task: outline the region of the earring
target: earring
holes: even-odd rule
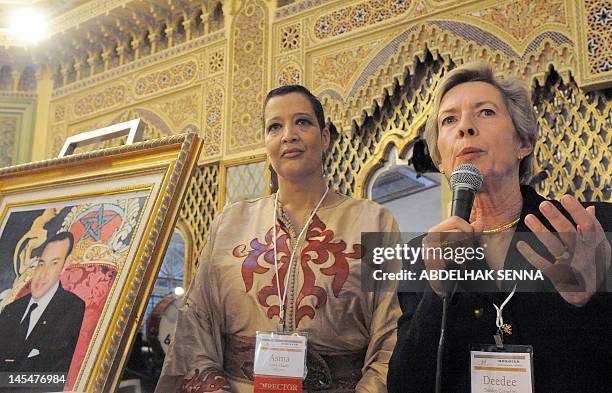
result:
[[[523,159],[523,156],[519,154],[518,159],[519,161]]]

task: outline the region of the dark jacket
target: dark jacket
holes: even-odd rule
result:
[[[64,290],[60,283],[57,290],[38,321],[25,341],[19,336],[20,322],[31,298],[30,294],[19,299],[6,306],[0,314],[0,371],[41,372],[68,372],[83,320],[85,305],[84,301],[72,293]],[[38,349],[39,355],[27,358],[33,349]]]
[[[612,297],[607,293],[596,293],[584,307],[576,307],[568,303],[555,291],[544,293],[517,292],[503,310],[504,322],[512,326],[513,334],[504,336],[504,344],[532,345],[534,353],[533,360],[535,392],[541,393],[556,392],[601,392],[610,388],[612,380]],[[403,314],[398,323],[398,339],[390,363],[388,375],[388,392],[393,393],[426,393],[434,391],[437,347],[439,339],[442,304],[441,298],[428,287],[423,293],[398,293]],[[470,392],[470,344],[493,344],[493,335],[497,329],[495,323],[496,312],[492,303],[499,305],[504,301],[511,289],[507,286],[502,292],[492,293],[456,292],[450,303],[447,324],[447,336],[443,360],[442,391],[455,393]],[[516,229],[516,234],[530,231],[524,223],[525,216],[530,213],[535,214],[544,223],[548,223],[538,210],[538,206],[544,199],[529,187],[521,187],[524,203],[520,221]],[[504,269],[528,269],[532,266],[516,250],[517,234],[512,239]],[[607,233],[612,229],[612,204],[594,203],[596,207],[596,215]],[[566,213],[558,202],[552,201],[561,211]],[[421,239],[417,238],[416,242],[420,245]]]

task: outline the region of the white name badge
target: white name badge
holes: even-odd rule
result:
[[[471,388],[471,393],[533,393],[532,350],[531,346],[506,345],[503,350],[496,350],[495,345],[489,346],[482,346],[481,350],[472,350],[470,358]]]
[[[301,334],[282,334],[271,332],[257,332],[254,359],[254,374],[261,375],[295,378],[305,378],[306,370],[307,337]]]

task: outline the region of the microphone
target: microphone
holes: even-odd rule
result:
[[[478,168],[471,164],[460,164],[453,171],[450,178],[450,185],[453,192],[453,198],[451,210],[451,215],[460,217],[467,221],[469,220],[475,196],[482,186],[483,180],[482,174]],[[436,364],[435,387],[435,393],[442,393],[442,379],[443,361],[447,324],[448,305],[457,287],[457,282],[445,282],[442,294],[442,313],[440,333],[437,351]]]
[[[453,192],[453,197],[451,211],[451,216],[457,216],[467,221],[469,220],[475,195],[482,187],[483,177],[479,169],[471,164],[460,164],[453,171],[450,178],[450,185]]]

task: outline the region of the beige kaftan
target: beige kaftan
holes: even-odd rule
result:
[[[274,195],[253,200],[240,202],[229,206],[215,219],[199,262],[198,271],[184,298],[185,302],[180,311],[174,340],[168,353],[156,392],[167,393],[178,391],[195,392],[221,391],[252,392],[253,388],[247,377],[252,373],[252,344],[257,330],[276,331],[279,320],[279,299],[276,285],[272,238]],[[398,226],[390,211],[368,200],[359,200],[343,197],[331,206],[321,207],[310,223],[305,238],[298,245],[300,250],[291,268],[286,304],[286,330],[307,332],[309,349],[326,358],[331,363],[342,363],[358,357],[362,367],[356,381],[356,392],[386,392],[387,367],[396,339],[396,324],[400,314],[395,292],[362,292],[361,287],[361,232],[398,232]],[[290,254],[298,236],[280,206],[278,215],[277,242],[281,287],[288,269]],[[347,389],[323,391],[352,391],[354,385]]]

